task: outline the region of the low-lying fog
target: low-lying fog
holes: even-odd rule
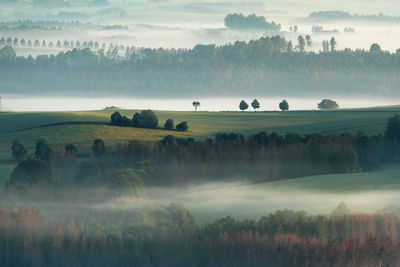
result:
[[[378,212],[387,207],[399,206],[400,200],[400,191],[376,191],[354,192],[346,192],[340,193],[319,191],[310,191],[298,189],[281,189],[274,187],[253,185],[249,186],[233,186],[212,184],[214,185],[205,185],[182,194],[176,194],[169,197],[160,199],[160,203],[179,203],[183,205],[200,221],[212,220],[218,218],[229,216],[241,219],[257,219],[262,216],[267,215],[277,210],[287,209],[300,210],[306,210],[308,213],[328,215],[342,202],[346,204],[353,212],[371,213]]]
[[[254,97],[208,98],[195,98],[159,99],[130,97],[120,98],[96,98],[74,97],[40,97],[1,95],[0,111],[72,111],[99,110],[106,107],[115,106],[124,109],[149,109],[158,110],[189,111],[194,110],[192,104],[193,100],[198,100],[201,104],[198,111],[239,111],[239,103],[243,98],[249,105],[248,112],[253,110],[250,105]],[[317,109],[317,104],[323,99],[313,97],[309,98],[273,97],[255,97],[259,100],[260,106],[259,111],[268,110],[279,110],[279,103],[285,98],[288,102],[291,110],[310,110]],[[356,108],[395,105],[400,104],[400,99],[374,98],[367,98],[350,96],[346,98],[342,97],[322,97],[333,99],[339,104],[340,108]]]

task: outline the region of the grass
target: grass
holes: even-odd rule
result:
[[[275,131],[281,134],[291,131],[302,134],[309,133],[355,133],[361,130],[370,135],[384,133],[387,119],[400,111],[400,107],[384,107],[378,108],[329,111],[258,112],[192,112],[156,111],[161,126],[169,117],[177,123],[187,120],[191,131],[183,133],[172,131],[114,127],[107,124],[113,111],[0,113],[0,160],[6,162],[11,158],[10,151],[12,140],[19,138],[32,155],[37,139],[44,136],[48,137],[55,150],[62,148],[65,144],[72,143],[76,145],[80,154],[88,154],[94,138],[102,138],[109,148],[120,142],[126,142],[132,139],[151,142],[159,140],[169,134],[184,138],[193,137],[199,140],[214,136],[217,132],[234,132],[246,134],[262,131]],[[362,192],[377,192],[381,190],[400,190],[399,166],[390,166],[377,172],[316,176],[252,185],[233,186],[229,185],[216,185],[211,188],[200,188],[197,192],[181,193],[162,199],[162,203],[177,202],[190,209],[196,219],[202,222],[229,215],[239,218],[255,218],[281,208],[303,209],[305,207],[312,207],[309,211],[323,213],[334,208],[340,201],[349,200],[349,195]],[[4,184],[12,170],[14,164],[6,163],[0,166],[0,184]],[[132,117],[134,110],[121,110],[122,115]],[[393,201],[394,197],[387,201]]]
[[[340,202],[344,202],[351,207],[367,212],[372,212],[383,208],[388,205],[397,205],[400,199],[400,165],[391,165],[374,172],[345,174],[324,175],[292,179],[248,185],[222,184],[215,184],[207,186],[190,188],[187,192],[174,194],[160,200],[161,203],[180,203],[190,210],[199,222],[211,221],[221,217],[230,216],[240,219],[258,218],[280,209],[306,210],[311,213],[320,214],[329,214]]]
[[[10,147],[13,140],[18,138],[32,153],[37,139],[44,136],[48,137],[55,150],[71,142],[76,145],[80,154],[87,154],[94,139],[99,138],[103,139],[110,148],[119,142],[126,142],[133,139],[144,141],[157,141],[170,134],[180,137],[193,137],[197,139],[203,139],[215,136],[219,132],[233,132],[246,134],[264,131],[273,131],[283,134],[290,132],[294,132],[302,134],[309,133],[340,133],[344,132],[353,133],[363,131],[368,134],[378,134],[384,132],[387,119],[400,110],[400,107],[384,107],[379,108],[327,111],[261,112],[195,112],[157,111],[160,127],[169,118],[173,119],[176,124],[182,121],[188,121],[190,131],[186,133],[171,131],[114,127],[107,125],[112,111],[57,112],[24,112],[18,113],[12,112],[0,113],[0,159],[10,159]],[[134,114],[135,110],[121,110],[122,115],[130,117]]]

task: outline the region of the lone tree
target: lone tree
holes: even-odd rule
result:
[[[330,41],[331,52],[333,52],[337,49],[336,48],[337,43],[334,37],[332,37]]]
[[[172,119],[167,119],[164,125],[164,128],[167,130],[173,130],[174,128],[174,123]]]
[[[102,158],[105,154],[106,149],[105,148],[104,142],[100,139],[96,139],[93,144],[92,147],[92,151],[93,155],[97,158]]]
[[[184,121],[182,122],[177,125],[176,126],[176,130],[179,131],[188,131],[189,128],[187,123],[188,122]]]
[[[242,100],[239,105],[240,110],[244,111],[244,110],[248,109],[249,105],[243,100]]]
[[[304,52],[305,50],[305,44],[306,42],[303,36],[301,34],[298,38],[298,47],[300,52]]]
[[[305,37],[307,46],[310,47],[312,46],[312,40],[310,35],[306,35]]]
[[[12,154],[16,159],[21,160],[25,158],[27,154],[27,150],[25,148],[20,142],[19,140],[14,140],[12,146]]]
[[[285,100],[283,100],[283,101],[279,103],[279,107],[282,111],[286,111],[289,110],[289,105],[287,101]]]
[[[389,119],[387,123],[387,126],[385,134],[388,139],[395,140],[398,142],[400,142],[400,113],[397,114],[390,118]]]
[[[324,99],[318,104],[318,108],[321,109],[338,109],[339,107],[339,105],[334,101],[330,99]]]
[[[260,108],[260,105],[257,99],[254,99],[252,103],[251,104],[251,105],[255,111],[256,113],[256,110]]]
[[[195,111],[197,111],[197,109],[200,105],[200,102],[198,101],[193,101],[192,104],[195,108]]]

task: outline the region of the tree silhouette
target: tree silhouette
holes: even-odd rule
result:
[[[192,104],[195,108],[195,111],[197,111],[197,109],[200,105],[200,102],[198,101],[193,101]]]
[[[303,36],[301,34],[298,38],[298,47],[300,52],[304,52],[305,50],[305,40]]]
[[[333,53],[336,49],[336,47],[337,43],[334,37],[332,37],[330,41],[331,52],[332,51]]]
[[[255,111],[260,108],[260,105],[257,99],[254,99],[252,103],[251,104],[251,105]]]
[[[282,111],[286,111],[289,110],[289,105],[287,101],[285,100],[283,100],[283,101],[279,103],[279,107]]]
[[[243,100],[242,100],[239,105],[240,110],[244,111],[244,110],[248,109],[249,105]]]

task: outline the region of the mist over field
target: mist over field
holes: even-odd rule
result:
[[[400,266],[400,24],[400,1],[396,0],[122,0],[0,0],[0,266],[4,267],[177,266],[349,267]]]

